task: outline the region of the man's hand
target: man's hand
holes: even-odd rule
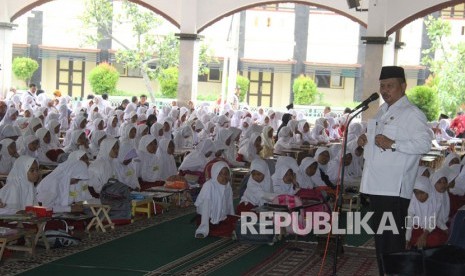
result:
[[[367,143],[367,139],[366,134],[361,134],[363,135],[360,135],[357,141],[358,146],[362,147],[366,145]]]
[[[379,134],[375,136],[375,145],[385,150],[387,149],[391,149],[391,147],[394,142],[394,141],[385,136],[381,134]]]

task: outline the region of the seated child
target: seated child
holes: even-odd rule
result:
[[[424,176],[418,176],[414,186],[414,195],[411,200],[408,210],[406,237],[407,242],[406,247],[408,250],[412,247],[420,248],[435,247],[444,244],[447,240],[448,235],[446,231],[441,228],[446,225],[436,224],[435,200],[432,195],[432,188],[430,180]]]
[[[236,209],[238,214],[242,212],[247,212],[254,208],[261,206],[265,203],[272,201],[277,194],[272,193],[272,185],[269,168],[266,162],[259,158],[257,158],[252,161],[250,169],[251,173],[247,183],[247,186],[239,204]]]
[[[225,162],[216,162],[212,168],[212,178],[204,184],[196,200],[195,205],[197,208],[198,217],[197,221],[198,227],[195,233],[195,238],[204,238],[208,236],[231,237],[232,233],[235,228],[235,224],[238,218],[234,216],[234,211],[232,195],[232,189],[230,185],[230,173],[229,168]]]

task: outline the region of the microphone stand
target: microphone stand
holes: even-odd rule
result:
[[[360,110],[350,117],[346,125],[346,127],[344,133],[343,153],[342,158],[342,165],[340,179],[340,185],[339,192],[337,196],[337,200],[336,205],[337,206],[336,211],[338,213],[341,211],[343,202],[342,197],[344,189],[344,178],[345,164],[344,166],[345,157],[347,149],[347,138],[349,126],[351,122],[356,116],[365,111],[369,108],[368,103],[367,104],[363,106]],[[340,237],[338,236],[337,235],[336,242],[336,248],[334,256],[333,265],[333,276],[337,276],[337,264],[338,250]],[[352,114],[355,110],[354,110],[348,114]],[[338,220],[338,225],[339,223],[339,218]]]

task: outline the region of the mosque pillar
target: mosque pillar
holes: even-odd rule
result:
[[[176,34],[180,40],[179,69],[177,97],[179,107],[180,106],[187,106],[188,101],[191,100],[195,101],[197,97],[198,77],[199,53],[199,40],[200,36],[196,34],[180,33]]]
[[[6,95],[11,85],[12,73],[12,64],[13,48],[12,36],[13,28],[18,25],[7,22],[0,22],[0,98],[4,98]]]
[[[379,74],[383,65],[394,65],[394,56],[390,54],[390,49],[393,48],[393,43],[386,35],[386,19],[387,1],[370,0],[368,10],[368,26],[366,36],[361,37],[362,41],[366,44],[365,55],[365,61],[363,67],[363,83],[362,96],[360,100],[364,100],[375,92],[379,92]],[[362,113],[362,120],[365,121],[375,116],[377,112],[378,108],[382,101],[380,96],[380,99],[370,104],[370,108]]]

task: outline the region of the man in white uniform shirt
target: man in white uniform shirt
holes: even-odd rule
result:
[[[384,231],[379,235],[375,235],[375,244],[380,275],[384,275],[381,261],[383,254],[398,251],[405,249],[405,232],[404,223],[413,189],[421,155],[427,153],[431,147],[431,139],[428,133],[427,121],[424,113],[411,103],[410,103],[405,94],[406,84],[404,68],[395,66],[386,66],[381,69],[380,80],[380,93],[385,103],[381,105],[374,119],[369,120],[367,134],[362,135],[358,140],[359,145],[364,147],[364,154],[365,162],[360,189],[361,193],[368,194],[370,201],[370,207],[374,213],[371,219],[372,230],[377,233],[383,215],[387,218],[388,213],[392,213],[399,234],[395,234],[391,231]],[[393,220],[389,220],[382,225],[391,226]]]

